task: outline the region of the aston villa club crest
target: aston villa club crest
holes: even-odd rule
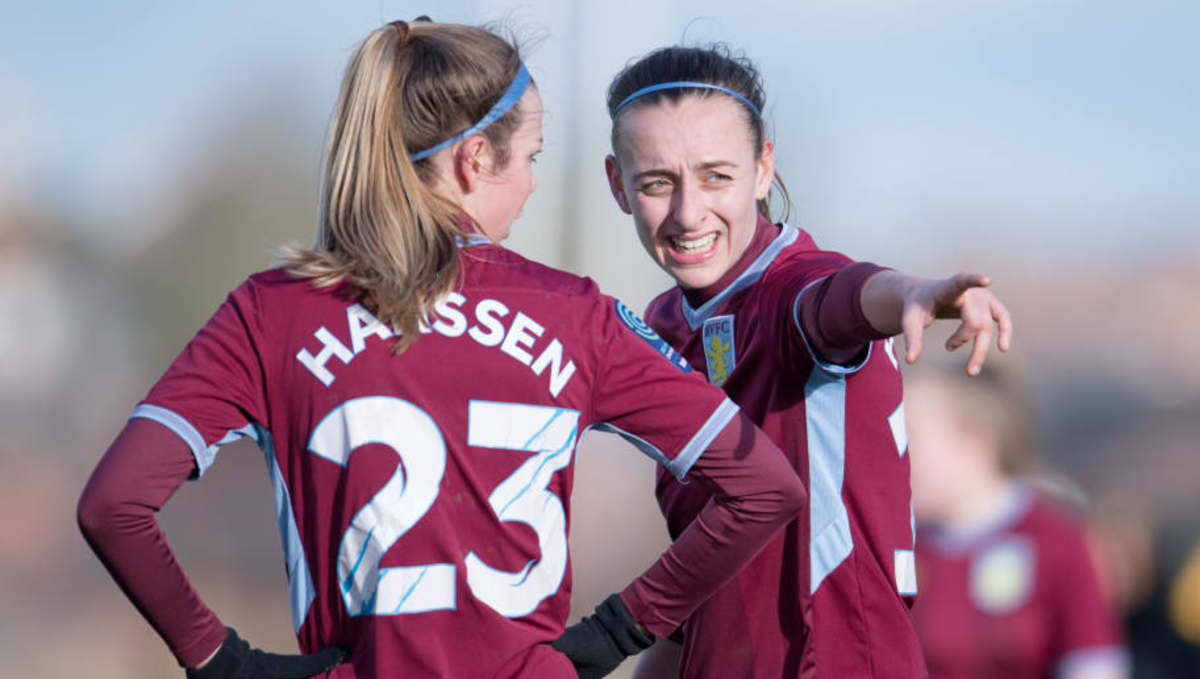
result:
[[[1016,609],[1027,600],[1032,590],[1034,573],[1034,552],[1028,540],[1021,538],[1012,538],[988,548],[975,558],[971,566],[969,586],[972,601],[982,611],[995,615],[1006,614]]]
[[[711,318],[705,321],[703,327],[703,343],[709,379],[714,385],[721,386],[726,381],[736,365],[736,359],[733,315],[725,315]]]

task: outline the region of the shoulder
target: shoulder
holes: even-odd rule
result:
[[[839,252],[821,249],[809,233],[797,227],[798,234],[795,240],[782,250],[765,272],[764,280],[776,281],[794,278],[798,275],[811,275],[822,276],[837,270],[854,262],[851,258]]]
[[[513,290],[535,292],[540,294],[573,297],[599,298],[600,294],[598,287],[590,278],[579,276],[526,258],[512,251],[497,245],[483,245],[464,249],[460,252],[466,283]]]
[[[294,314],[309,315],[317,312],[329,304],[343,306],[361,298],[361,292],[353,285],[343,282],[321,287],[311,279],[293,274],[282,268],[275,268],[257,272],[249,276],[229,294],[228,303],[245,313],[282,315],[287,318]]]
[[[1073,508],[1038,491],[1034,491],[1027,511],[1014,532],[1022,534],[1037,546],[1037,550],[1045,556],[1045,564],[1056,564],[1059,571],[1070,570],[1070,565],[1090,562],[1086,524],[1083,516]]]
[[[294,275],[282,268],[274,268],[257,272],[247,277],[231,294],[240,295],[251,295],[261,298],[267,298],[311,294],[320,295],[342,288],[345,284],[339,284],[325,288],[318,288],[311,279]]]
[[[1026,530],[1044,536],[1049,543],[1061,538],[1082,534],[1084,527],[1084,519],[1077,510],[1042,492],[1035,490],[1022,524]]]

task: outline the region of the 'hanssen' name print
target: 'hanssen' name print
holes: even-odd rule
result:
[[[564,359],[564,347],[557,338],[543,339],[545,327],[519,310],[514,311],[498,300],[486,298],[475,303],[467,318],[467,297],[452,291],[434,306],[435,319],[431,326],[422,324],[421,334],[435,333],[452,338],[466,336],[483,346],[498,347],[501,352],[526,366],[538,377],[548,372],[548,391],[556,398],[575,373],[574,361]],[[320,347],[315,354],[308,348],[302,348],[295,357],[315,378],[328,387],[337,379],[329,364],[331,358],[337,358],[342,364],[348,364],[365,349],[369,337],[386,340],[394,336],[394,332],[360,304],[355,303],[346,308],[346,335],[336,334],[323,325],[313,334]],[[341,340],[348,335],[349,345]]]

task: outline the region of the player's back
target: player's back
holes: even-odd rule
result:
[[[272,474],[289,575],[292,612],[301,646],[307,651],[335,644],[352,648],[352,663],[333,676],[498,676],[575,677],[570,661],[546,645],[561,634],[569,608],[568,515],[575,442],[586,426],[607,421],[634,432],[656,423],[663,440],[687,442],[725,398],[693,375],[684,375],[633,333],[619,303],[600,294],[590,281],[549,269],[492,245],[461,250],[461,285],[439,301],[422,336],[400,356],[393,353],[392,331],[375,317],[349,285],[322,289],[277,270],[255,275],[235,291],[139,408],[181,413],[209,441],[252,435],[265,451]],[[655,398],[654,389],[680,391],[686,402]],[[228,396],[213,403],[214,381]],[[689,394],[686,385],[697,385],[704,393]]]

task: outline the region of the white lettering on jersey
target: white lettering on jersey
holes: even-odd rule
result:
[[[511,356],[525,365],[529,366],[533,359],[532,355],[520,347],[524,346],[532,348],[534,341],[543,334],[544,328],[523,313],[518,311],[500,348],[505,353]]]
[[[356,303],[347,308],[347,318],[351,339],[351,345],[355,356],[365,348],[365,338],[369,336],[374,335],[386,340],[393,336],[393,331],[384,324],[360,304]]]
[[[562,366],[563,347],[557,339],[553,339],[533,364],[531,368],[535,374],[541,375],[547,366],[551,366],[550,383],[550,393],[556,397],[574,374],[575,368],[573,361],[568,361]]]
[[[347,364],[351,361],[355,354],[340,341],[326,328],[322,325],[315,333],[315,337],[324,345],[315,357],[308,349],[301,349],[296,357],[311,373],[327,387],[331,385],[334,380],[334,376],[325,366],[331,356],[336,356],[343,364]]]
[[[535,358],[536,346],[545,332],[544,326],[520,311],[516,311],[510,326],[506,328],[502,319],[509,315],[509,308],[497,299],[485,298],[477,303],[474,310],[475,324],[471,325],[461,309],[467,302],[466,296],[452,291],[434,305],[436,319],[432,324],[423,324],[422,333],[435,332],[446,337],[455,338],[466,334],[482,346],[499,347],[500,351],[526,366],[537,376],[542,376],[549,367],[549,393],[556,398],[575,374],[574,361],[564,359],[564,347],[558,339],[553,337]],[[392,338],[395,332],[357,302],[347,308],[346,313],[350,344],[349,348],[323,325],[314,334],[323,347],[315,356],[307,349],[301,349],[295,358],[328,388],[336,378],[326,365],[331,357],[336,357],[345,365],[366,348],[366,339],[372,336],[385,340]]]
[[[505,335],[504,327],[499,318],[508,314],[508,308],[502,303],[493,299],[483,299],[475,306],[475,313],[478,324],[470,328],[468,332],[471,337],[479,343],[485,346],[495,346],[501,343]],[[487,327],[486,333],[480,326]]]
[[[467,300],[464,296],[456,292],[450,292],[447,296],[438,301],[434,308],[436,314],[441,318],[433,323],[433,329],[446,337],[459,337],[467,330],[467,320],[465,316],[457,307],[461,307]],[[447,320],[451,321],[448,325]]]

